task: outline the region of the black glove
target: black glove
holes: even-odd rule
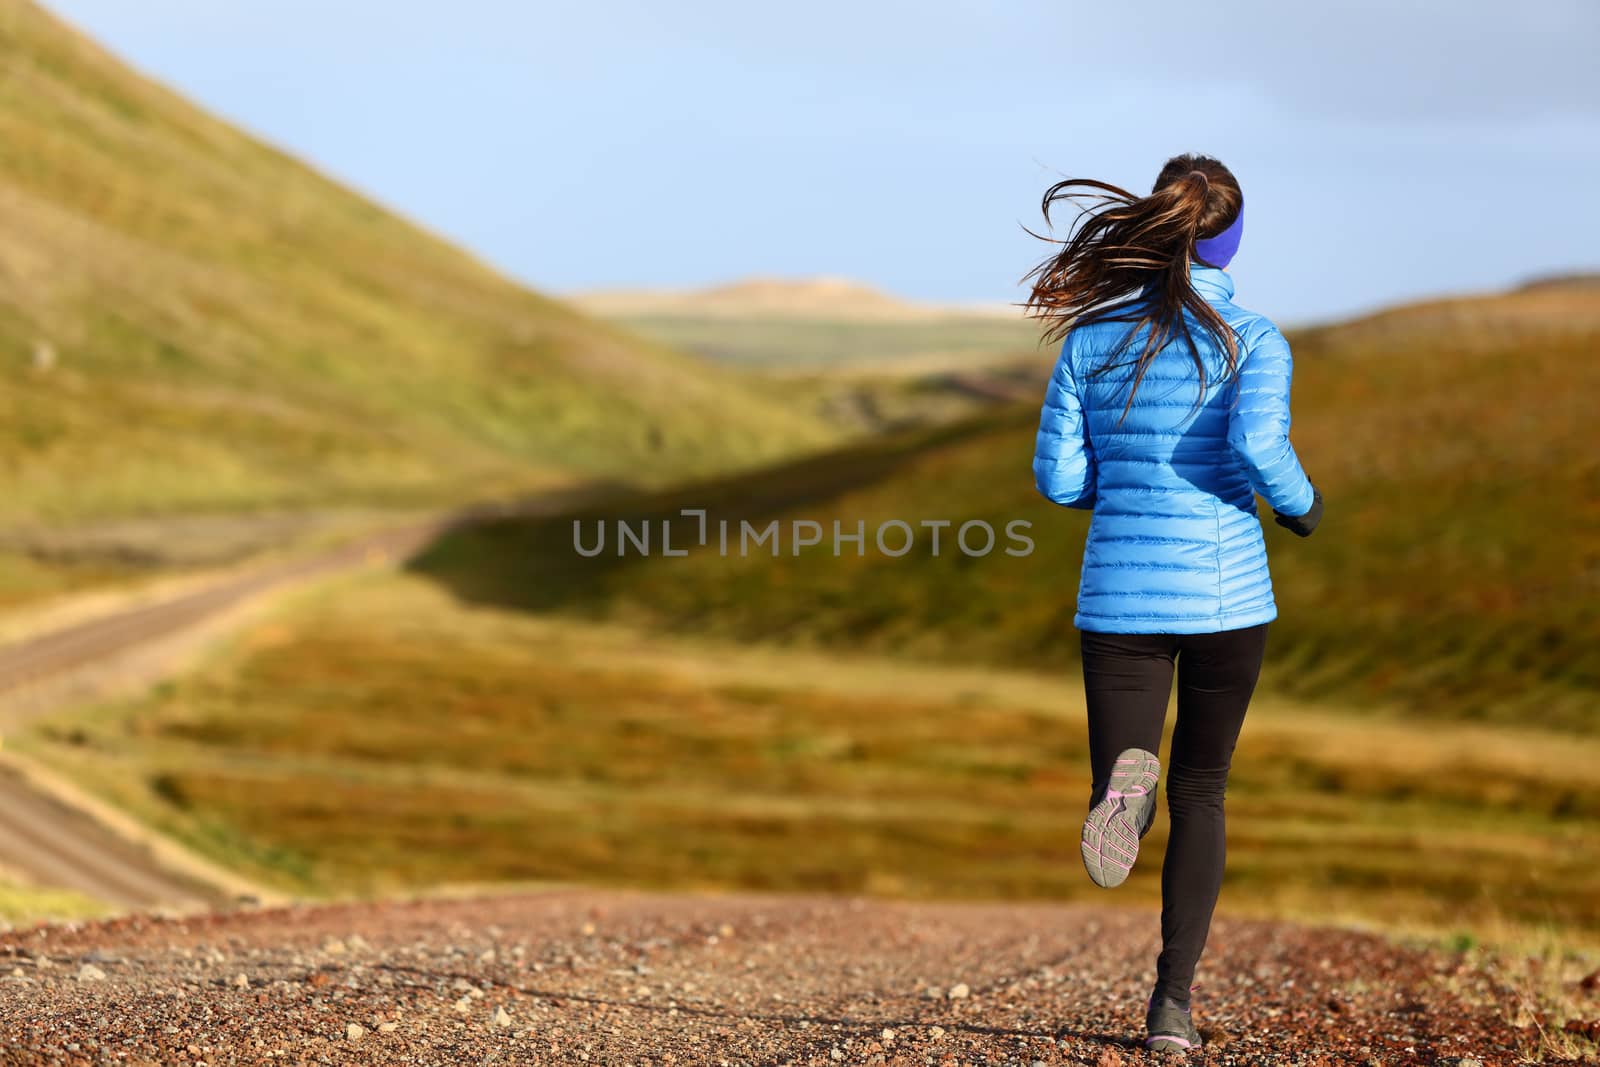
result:
[[[1288,516],[1274,510],[1276,523],[1301,537],[1309,537],[1322,519],[1323,511],[1323,500],[1320,492],[1314,488],[1314,498],[1310,509],[1302,516]]]

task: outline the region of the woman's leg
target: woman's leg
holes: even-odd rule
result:
[[[1131,635],[1082,632],[1081,647],[1087,707],[1093,788],[1089,806],[1095,805],[1104,794],[1117,755],[1131,747],[1157,753],[1172,687],[1176,639],[1171,635]]]
[[[1166,782],[1170,832],[1163,869],[1162,952],[1159,959],[1155,1000],[1165,996],[1186,1007],[1195,969],[1205,943],[1223,875],[1225,852],[1224,794],[1232,755],[1264,657],[1267,623],[1250,628],[1178,638],[1178,711]]]

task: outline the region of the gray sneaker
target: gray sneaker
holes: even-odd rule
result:
[[[1080,849],[1087,870],[1092,880],[1101,887],[1112,888],[1125,881],[1137,858],[1140,839],[1153,822],[1160,768],[1157,756],[1145,750],[1130,747],[1117,757],[1104,797],[1092,808],[1083,824]]]
[[[1189,1009],[1181,1007],[1169,998],[1163,997],[1151,1003],[1147,1011],[1145,1048],[1152,1051],[1185,1051],[1201,1047],[1202,1039],[1193,1022]]]

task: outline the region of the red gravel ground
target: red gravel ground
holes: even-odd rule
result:
[[[1154,959],[1156,917],[1144,911],[1044,905],[913,904],[798,897],[692,896],[565,890],[506,898],[325,906],[164,919],[145,917],[12,931],[0,937],[0,1063],[535,1064],[1081,1064],[1115,1067],[1156,1061],[1136,1048]],[[1506,993],[1455,955],[1399,948],[1375,936],[1281,924],[1222,920],[1215,928],[1196,994],[1196,1016],[1209,1045],[1187,1061],[1212,1064],[1500,1064],[1513,1062],[1528,1038],[1504,1020]]]

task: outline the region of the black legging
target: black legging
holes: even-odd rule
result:
[[[1162,949],[1157,966],[1156,996],[1167,996],[1187,1006],[1195,968],[1203,950],[1223,875],[1225,851],[1224,793],[1232,755],[1263,660],[1267,623],[1248,628],[1196,635],[1129,635],[1082,632],[1081,640],[1094,785],[1091,806],[1103,796],[1117,754],[1130,747],[1158,753],[1176,664],[1178,679],[1178,712],[1166,780],[1170,830],[1162,874]]]

